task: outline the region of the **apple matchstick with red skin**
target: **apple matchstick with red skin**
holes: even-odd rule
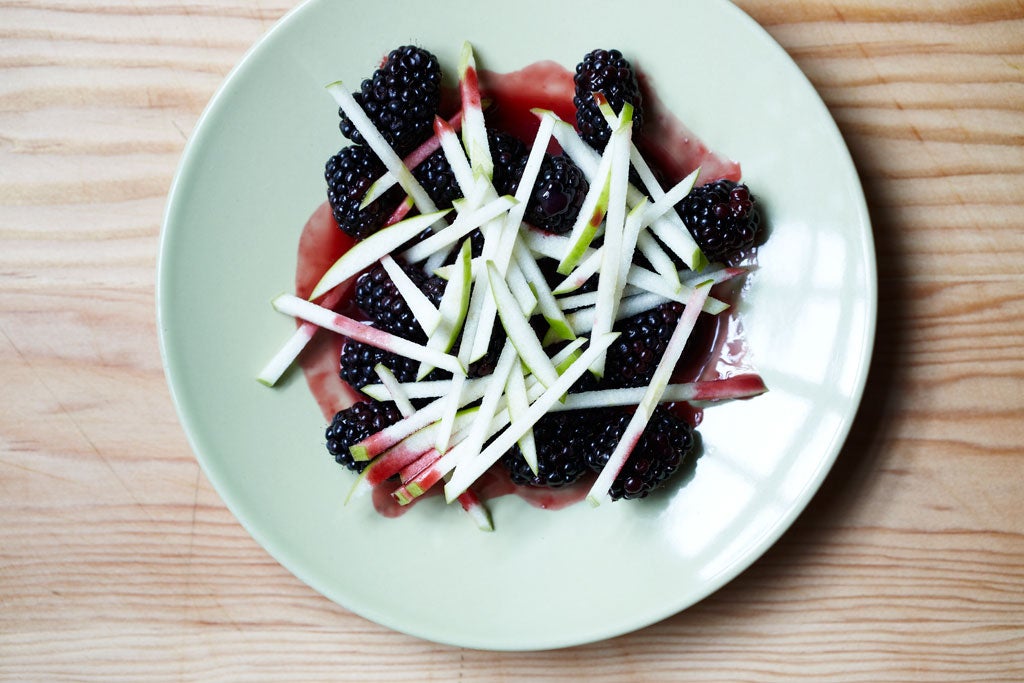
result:
[[[453,373],[465,375],[466,371],[461,362],[453,356],[432,349],[381,330],[292,295],[282,294],[273,300],[274,309],[316,324],[348,338],[356,340],[380,349],[432,364]]]

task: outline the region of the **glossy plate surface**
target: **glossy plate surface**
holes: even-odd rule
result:
[[[161,244],[158,297],[161,344],[170,385],[190,442],[213,485],[242,524],[278,561],[322,594],[368,619],[430,640],[487,649],[544,649],[595,641],[646,626],[698,602],[750,565],[782,534],[814,494],[846,438],[865,381],[875,327],[875,265],[870,225],[856,171],[832,119],[812,87],[782,49],[748,17],[727,2],[649,2],[643,15],[595,13],[593,3],[525,0],[498,11],[496,5],[436,0],[385,12],[383,4],[322,1],[307,2],[291,13],[248,53],[210,104],[188,145],[171,194]],[[538,510],[509,495],[490,502],[497,531],[480,533],[464,516],[432,499],[399,519],[380,518],[367,500],[341,505],[353,479],[323,452],[323,419],[300,373],[271,390],[253,378],[294,327],[269,307],[270,298],[293,287],[297,240],[305,220],[324,199],[323,164],[341,145],[335,105],[322,86],[340,78],[355,87],[383,54],[396,45],[415,43],[431,49],[452,70],[463,40],[474,42],[481,67],[503,73],[549,58],[569,68],[594,47],[617,47],[639,64],[670,109],[710,147],[742,163],[745,179],[761,199],[772,233],[740,309],[753,363],[772,391],[754,400],[708,409],[701,431],[705,450],[691,481],[638,504],[577,505],[557,512]]]

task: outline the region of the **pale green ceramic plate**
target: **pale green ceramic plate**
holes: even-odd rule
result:
[[[814,494],[847,435],[865,380],[873,340],[876,296],[872,237],[858,176],[833,121],[809,83],[780,47],[748,17],[726,2],[648,2],[642,14],[604,10],[602,3],[523,0],[504,5],[436,0],[430,3],[364,3],[321,0],[302,5],[279,24],[247,55],[210,104],[189,143],[171,194],[161,246],[158,288],[160,333],[169,382],[189,439],[210,480],[238,519],[277,560],[325,596],[370,620],[431,640],[477,648],[542,649],[590,642],[644,627],[698,602],[749,566],[782,534]],[[353,477],[324,454],[322,417],[300,374],[272,390],[253,378],[294,327],[267,303],[293,283],[297,239],[305,220],[324,197],[323,164],[341,145],[336,108],[322,86],[339,78],[356,85],[388,49],[411,42],[430,48],[451,68],[463,40],[473,41],[482,67],[505,72],[548,58],[571,68],[591,48],[616,46],[640,63],[676,115],[715,149],[743,163],[744,177],[762,200],[773,232],[750,284],[742,315],[754,363],[772,391],[761,398],[708,410],[702,430],[705,450],[692,481],[639,504],[578,505],[555,513],[532,508],[511,495],[491,502],[497,531],[482,534],[462,515],[432,499],[398,520],[379,517],[369,503],[341,505]]]

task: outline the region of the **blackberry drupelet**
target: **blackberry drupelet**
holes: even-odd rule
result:
[[[575,424],[580,420],[585,418],[575,412],[548,413],[536,423],[533,429],[537,448],[538,473],[534,474],[522,456],[519,446],[515,446],[502,456],[501,461],[510,474],[512,481],[518,485],[557,488],[566,486],[575,482],[587,471],[588,467],[574,439],[576,432]]]
[[[663,406],[658,406],[642,435],[622,469],[612,483],[609,493],[613,500],[643,498],[660,486],[679,469],[683,463],[695,457],[697,440],[694,429],[686,422],[672,414]],[[631,418],[628,412],[614,412],[609,410],[600,418],[591,420],[589,434],[579,440],[588,467],[600,473],[616,447]]]
[[[355,472],[360,472],[368,465],[368,461],[355,461],[349,451],[349,447],[399,421],[403,417],[393,402],[358,402],[350,407],[335,414],[331,424],[327,427],[325,433],[327,450],[338,463]]]
[[[385,168],[370,149],[359,146],[348,146],[329,159],[325,167],[325,179],[327,184],[328,198],[334,219],[342,230],[356,239],[362,239],[378,231],[401,199],[401,190],[394,187],[368,206],[360,210],[360,205],[368,189],[375,180],[384,174]]]
[[[441,71],[437,58],[429,51],[413,46],[402,46],[390,52],[379,69],[375,71],[372,77],[362,82],[360,92],[354,94],[354,98],[399,156],[404,156],[432,134],[433,119],[437,112],[441,95]],[[345,114],[339,110],[341,132],[356,144],[365,144],[365,140]]]
[[[541,165],[525,215],[525,221],[539,228],[558,234],[564,234],[570,231],[577,218],[584,199],[589,189],[589,184],[583,173],[567,156],[561,155],[557,156],[545,155]]]
[[[711,261],[728,261],[756,244],[761,228],[761,222],[756,200],[745,185],[722,179],[693,189],[677,206],[678,213],[706,257]]]
[[[576,108],[577,127],[583,140],[598,151],[603,151],[610,137],[611,130],[593,97],[594,92],[601,92],[618,115],[624,103],[629,102],[634,106],[633,123],[634,134],[639,132],[643,125],[643,100],[636,74],[630,62],[617,50],[599,50],[589,52],[576,67],[574,104]]]
[[[680,318],[683,308],[679,303],[671,302],[619,321],[613,328],[621,333],[608,350],[605,372],[605,385],[615,387],[637,387],[649,384],[656,368],[664,353],[670,338]]]
[[[356,282],[354,299],[359,308],[373,320],[380,329],[418,343],[424,343],[427,337],[416,320],[408,304],[382,265],[377,264],[361,275]],[[417,287],[426,293],[436,307],[439,303],[443,288],[434,283],[428,288],[427,283],[430,278],[420,269],[402,264],[402,268]]]

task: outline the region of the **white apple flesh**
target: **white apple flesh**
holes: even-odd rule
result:
[[[401,246],[421,233],[427,228],[448,214],[450,210],[411,217],[384,228],[356,243],[347,251],[328,269],[314,288],[309,298],[314,300],[358,274],[381,258],[394,252]]]
[[[507,335],[526,367],[546,386],[551,386],[558,378],[558,373],[546,354],[529,321],[523,314],[519,304],[502,278],[493,262],[486,263],[491,292],[494,299],[497,311]]]
[[[447,283],[438,310],[440,322],[428,338],[426,347],[447,353],[451,350],[462,328],[468,309],[471,274],[471,262],[470,258],[471,248],[470,241],[466,240],[462,245],[454,262],[451,276]],[[421,363],[417,376],[418,381],[427,376],[434,368],[429,364]]]
[[[410,263],[416,263],[425,259],[432,254],[461,240],[473,230],[499,217],[517,204],[517,200],[510,196],[502,196],[476,209],[459,213],[455,220],[449,225],[437,231],[432,235],[414,245],[401,254],[401,258]]]
[[[462,131],[463,145],[467,151],[474,174],[483,176],[490,180],[493,175],[493,166],[485,124],[474,53],[471,44],[467,41],[463,45],[459,66],[459,90],[464,114]]]
[[[403,417],[408,417],[416,411],[410,400],[401,387],[401,385],[391,370],[381,362],[375,366],[374,370],[390,394],[390,398],[396,405]]]

